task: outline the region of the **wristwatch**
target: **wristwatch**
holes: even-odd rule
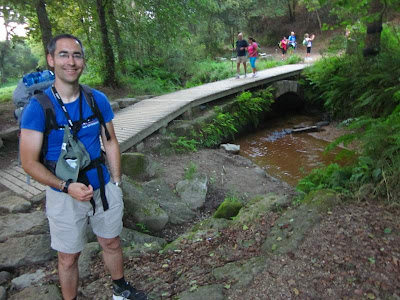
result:
[[[119,181],[113,183],[113,184],[118,187],[121,187],[122,186],[122,182],[117,182]]]
[[[68,188],[69,186],[72,182],[72,180],[70,179],[66,181],[62,191],[63,191],[63,192],[68,194]]]

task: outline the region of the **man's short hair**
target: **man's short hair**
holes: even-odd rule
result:
[[[47,46],[48,53],[54,56],[54,55],[56,48],[56,43],[58,40],[66,38],[67,39],[72,39],[76,40],[79,44],[82,50],[83,55],[84,53],[84,51],[82,43],[76,36],[69,34],[61,34],[52,38],[52,39]]]

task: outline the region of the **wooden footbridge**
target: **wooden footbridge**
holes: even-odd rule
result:
[[[122,153],[137,144],[150,135],[160,129],[166,127],[168,123],[185,113],[191,114],[191,108],[246,90],[296,76],[300,74],[307,65],[301,64],[294,64],[273,68],[258,72],[258,76],[254,78],[250,76],[238,79],[232,78],[203,85],[144,100],[121,110],[115,113],[115,117],[113,121],[116,133]],[[16,165],[6,170],[0,170],[0,183],[16,193],[28,198],[42,194],[46,187],[32,180],[28,185],[26,181],[26,175],[20,166]]]

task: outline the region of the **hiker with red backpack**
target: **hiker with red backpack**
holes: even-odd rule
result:
[[[279,46],[281,48],[282,54],[282,60],[284,60],[286,52],[287,52],[288,41],[286,37],[284,36],[282,40],[280,41]]]
[[[114,116],[107,97],[101,92],[79,84],[79,79],[85,67],[85,58],[81,40],[67,33],[53,38],[48,47],[47,63],[54,69],[55,83],[40,94],[34,96],[24,110],[21,119],[20,154],[22,166],[27,173],[40,183],[48,186],[46,192],[46,213],[50,225],[51,247],[58,252],[58,270],[62,293],[65,300],[77,300],[79,274],[78,273],[78,261],[80,253],[85,247],[87,225],[89,221],[99,243],[103,249],[103,258],[113,281],[113,300],[127,299],[146,300],[147,296],[130,285],[124,278],[123,256],[119,235],[122,229],[123,203],[121,185],[121,167],[119,146],[114,130],[112,120]],[[100,137],[102,141],[110,170],[107,169],[101,148]]]

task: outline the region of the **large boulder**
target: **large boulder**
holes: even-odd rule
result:
[[[10,297],[9,300],[22,300],[20,299],[29,300],[61,300],[63,299],[61,295],[60,290],[54,285],[42,285],[44,286],[35,287],[31,287],[27,288],[20,292]]]
[[[48,226],[48,222],[44,212],[40,211],[36,211],[32,213],[26,213],[7,215],[0,217],[0,242],[4,242],[7,238],[31,234],[41,234],[49,232]]]
[[[195,210],[202,207],[205,202],[207,191],[207,185],[208,179],[206,175],[202,174],[196,174],[193,179],[188,179],[178,182],[176,186],[176,190],[182,199],[191,209]]]
[[[169,223],[176,225],[183,224],[193,220],[196,216],[196,213],[191,209],[187,203],[186,203],[174,193],[172,189],[161,179],[156,179],[151,181],[147,182],[142,185],[143,189],[149,197],[157,201],[161,208],[168,214],[169,218]]]
[[[10,238],[5,242],[0,244],[0,269],[16,268],[22,266],[29,264],[41,264],[47,262],[52,259],[56,257],[56,252],[50,248],[50,236],[45,234],[40,235],[31,235],[19,238]]]
[[[46,274],[43,270],[39,269],[34,273],[24,274],[18,277],[17,277],[12,280],[12,287],[17,290],[21,290],[28,287],[32,286],[38,283],[44,278]]]
[[[127,247],[140,244],[145,244],[156,243],[160,245],[161,247],[165,246],[167,242],[164,239],[156,237],[143,233],[133,230],[124,227],[120,235],[121,241],[123,247]]]
[[[122,187],[124,201],[125,207],[125,213],[124,218],[132,218],[135,223],[139,223],[145,226],[148,230],[156,232],[160,231],[164,228],[167,223],[169,218],[167,214],[154,199],[150,198],[144,191],[141,187],[137,185],[134,181],[127,177],[128,176],[123,175],[123,181],[124,183]]]
[[[224,288],[222,284],[215,284],[211,285],[207,285],[198,287],[196,290],[192,291],[189,289],[179,294],[178,297],[181,300],[206,300],[204,299],[211,300],[225,300],[224,293]]]
[[[80,279],[84,279],[88,278],[91,274],[90,268],[90,264],[91,264],[93,259],[97,257],[97,255],[101,250],[101,248],[98,242],[91,242],[93,243],[88,243],[83,251],[82,251],[78,261],[79,275]]]
[[[18,140],[19,127],[17,126],[13,126],[1,132],[0,133],[0,138],[4,141],[6,141],[17,142]]]
[[[122,173],[126,175],[134,180],[139,181],[146,181],[154,178],[156,172],[156,168],[154,163],[146,155],[139,153],[123,153],[121,156]]]

